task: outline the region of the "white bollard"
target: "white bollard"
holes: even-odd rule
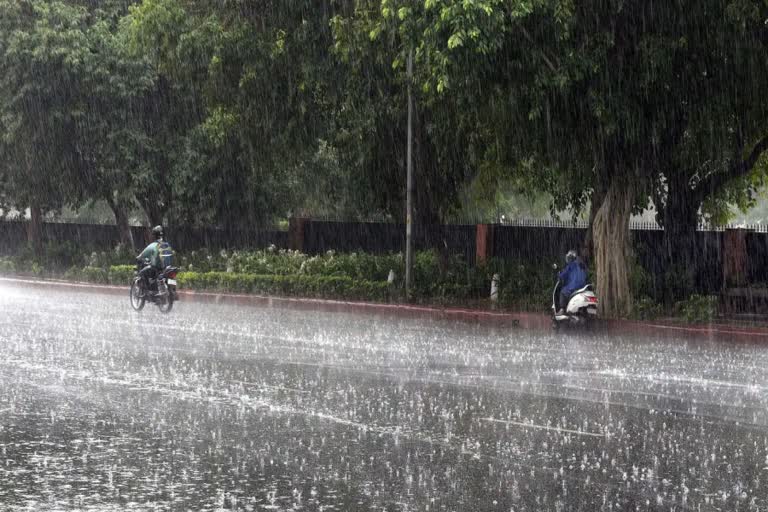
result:
[[[388,286],[387,289],[387,298],[390,302],[393,298],[394,290],[394,284],[396,277],[394,270],[390,270],[387,279]]]
[[[499,285],[500,277],[498,273],[493,275],[491,283],[491,288],[490,299],[494,306],[498,303],[499,289]]]

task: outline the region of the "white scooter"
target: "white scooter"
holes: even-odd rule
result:
[[[590,284],[574,292],[571,296],[564,310],[563,314],[557,315],[557,309],[558,297],[562,284],[559,278],[553,291],[552,313],[553,323],[553,329],[558,329],[562,326],[579,326],[587,325],[597,318],[599,301],[594,291],[594,287]],[[558,266],[554,264],[553,269],[557,270]]]

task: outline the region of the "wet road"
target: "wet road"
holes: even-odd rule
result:
[[[315,511],[766,510],[768,502],[768,345],[661,339],[564,336],[411,320],[183,303],[168,317],[149,307],[140,315],[129,309],[128,298],[19,288],[0,285],[0,510],[298,510]]]

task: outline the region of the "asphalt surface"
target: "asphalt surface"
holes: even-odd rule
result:
[[[761,510],[768,506],[768,345],[685,339],[571,335],[360,315],[183,303],[166,317],[150,306],[140,314],[132,311],[126,297],[16,287],[7,283],[0,288],[0,510],[293,510],[322,511]]]

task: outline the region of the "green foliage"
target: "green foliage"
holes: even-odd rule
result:
[[[34,249],[27,245],[22,246],[15,254],[6,255],[7,260],[12,262],[15,271],[23,273],[32,273],[38,275],[42,273],[44,269],[51,272],[62,272],[70,267],[74,265],[81,265],[85,263],[81,253],[77,249],[74,243],[49,243],[44,245],[42,255],[36,255]]]
[[[311,256],[294,251],[284,250],[268,250],[247,252],[241,251],[226,252],[195,251],[181,256],[180,264],[183,269],[198,272],[216,271],[257,274],[332,276],[346,276],[373,281],[386,280],[390,270],[394,270],[397,274],[402,276],[404,265],[403,257],[399,254],[383,255],[373,255],[361,253],[338,254],[332,251],[323,255]]]
[[[638,320],[654,320],[663,316],[664,311],[662,306],[651,299],[647,297],[643,297],[637,300],[636,300],[633,308],[632,317]]]
[[[710,323],[717,317],[718,305],[718,298],[715,296],[710,296],[692,295],[688,300],[678,302],[675,306],[675,310],[677,315],[683,318],[690,323]]]
[[[404,284],[404,259],[401,254],[375,255],[360,253],[338,254],[331,251],[322,255],[310,256],[293,251],[265,251],[250,252],[219,252],[197,251],[181,257],[181,265],[185,275],[192,271],[203,287],[216,288],[222,279],[227,280],[226,275],[269,275],[290,277],[294,276],[318,278],[349,278],[362,282],[386,282],[391,270],[395,272],[394,293],[401,297]],[[461,257],[453,256],[444,261],[435,250],[416,253],[414,264],[414,286],[412,299],[422,302],[459,304],[468,302],[487,301],[490,294],[490,282],[494,274],[500,274],[500,304],[506,307],[539,310],[548,308],[554,281],[551,270],[533,265],[492,260],[485,267],[471,268]]]
[[[12,263],[18,272],[31,272],[33,265],[46,270],[46,272],[56,274],[74,268],[90,267],[95,268],[107,268],[113,265],[123,264],[128,261],[132,261],[135,256],[132,250],[122,245],[118,245],[114,249],[105,251],[92,245],[72,242],[49,242],[44,244],[42,254],[37,255],[31,247],[25,245],[20,250],[13,254],[6,255],[4,259]]]
[[[130,248],[120,244],[113,249],[106,251],[91,251],[87,257],[87,265],[95,267],[106,268],[114,266],[125,266],[126,262],[132,262],[136,256],[135,252]],[[128,265],[130,268],[134,268],[132,266]]]
[[[694,286],[693,277],[690,271],[690,262],[683,262],[685,263],[672,265],[663,273],[661,285],[667,296],[676,298],[687,297],[691,292]],[[665,299],[669,306],[673,300]]]
[[[652,295],[652,290],[654,290],[654,285],[653,276],[641,265],[636,256],[630,269],[629,284],[634,296],[635,300],[641,300]]]
[[[316,184],[326,182],[326,172],[335,173],[333,160],[318,159],[323,137],[331,124],[330,113],[322,108],[337,88],[327,89],[321,78],[335,79],[335,62],[327,56],[331,42],[327,6],[314,2],[281,2],[264,9],[238,4],[213,4],[206,1],[146,0],[132,8],[122,27],[134,55],[146,55],[160,82],[169,84],[172,111],[181,115],[181,122],[167,123],[167,133],[175,137],[169,169],[175,194],[171,210],[175,218],[190,223],[238,224],[246,217],[251,222],[265,223],[301,207]],[[183,116],[184,112],[197,113],[197,117]]]
[[[355,279],[347,276],[272,275],[265,275],[219,272],[185,272],[178,275],[179,288],[197,290],[245,293],[280,296],[292,296],[318,298],[360,300],[385,301],[388,297],[389,288],[386,282]]]
[[[109,284],[109,271],[106,269],[95,267],[86,266],[81,270],[79,275],[84,281],[105,284]]]
[[[490,277],[486,274],[487,287],[490,287],[490,278],[494,272],[500,275],[500,294],[499,299],[501,304],[513,308],[532,311],[545,311],[551,306],[553,289],[556,281],[556,277],[548,265],[537,265],[498,261],[492,260],[489,266]]]
[[[331,19],[334,55],[344,66],[340,87],[346,94],[330,104],[334,112],[335,131],[329,141],[336,147],[341,167],[369,170],[355,175],[347,185],[360,199],[360,210],[369,214],[384,212],[400,218],[404,207],[407,104],[407,61],[412,49],[414,74],[412,92],[415,99],[414,136],[418,143],[414,146],[415,180],[428,186],[416,188],[415,222],[420,223],[438,222],[458,209],[461,189],[472,179],[485,152],[482,144],[489,129],[488,105],[477,103],[489,93],[482,74],[473,64],[472,59],[498,42],[497,24],[503,23],[504,12],[493,7],[500,5],[499,1],[474,2],[457,1],[417,3],[394,0],[385,2],[356,0],[352,12],[339,14]],[[442,47],[452,36],[452,50]],[[459,75],[453,80],[453,70]]]
[[[64,272],[62,277],[68,280],[101,284],[108,284],[122,286],[128,285],[135,274],[135,267],[130,265],[117,265],[106,267],[96,267],[88,265],[84,267],[73,267]]]
[[[4,257],[0,257],[0,273],[5,274],[13,274],[17,272],[17,268],[15,262],[8,258]]]
[[[39,0],[1,0],[0,8],[0,88],[0,171],[8,202],[24,207],[32,205],[49,209],[59,207],[72,191],[72,182],[65,178],[72,170],[77,157],[70,136],[78,122],[83,120],[82,98],[79,94],[87,58],[86,13],[83,8],[60,2],[46,2]]]
[[[117,285],[125,285],[131,282],[135,274],[135,267],[131,265],[111,265],[108,270],[108,277],[110,284]]]

